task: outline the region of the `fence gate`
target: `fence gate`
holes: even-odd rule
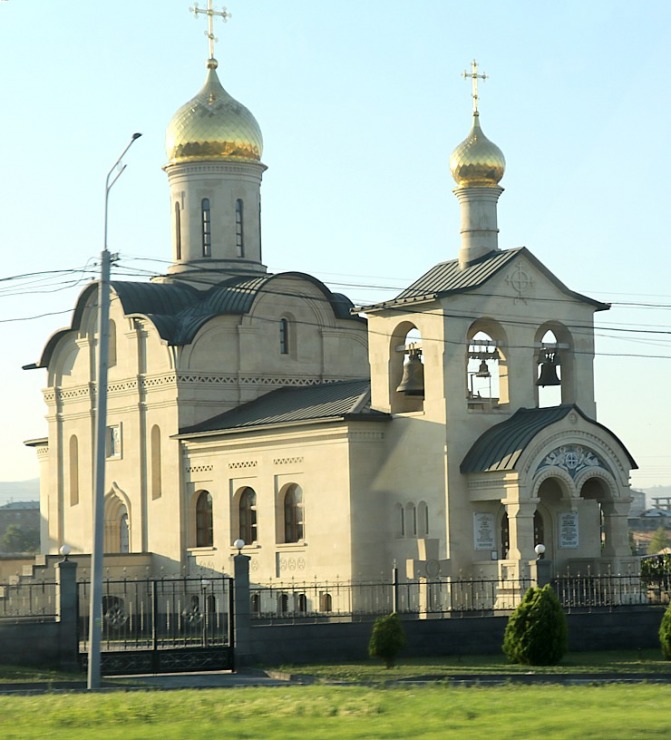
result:
[[[227,575],[207,579],[193,578],[132,580],[105,580],[103,586],[101,653],[101,674],[108,675],[226,670],[234,668],[233,629],[233,582]],[[83,667],[87,667],[89,646],[89,615],[91,586],[90,582],[79,582],[78,590],[79,655]]]

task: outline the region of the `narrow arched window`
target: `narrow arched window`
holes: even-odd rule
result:
[[[239,504],[239,536],[247,545],[256,542],[257,538],[256,496],[255,491],[251,488],[247,487],[243,491],[240,497]]]
[[[418,537],[426,537],[429,533],[429,522],[428,507],[426,503],[423,501],[418,504],[417,511],[417,517]]]
[[[402,504],[398,503],[395,504],[396,520],[396,524],[397,536],[401,537],[405,537],[405,523],[404,508]]]
[[[121,516],[119,522],[119,548],[118,552],[122,553],[126,553],[130,552],[130,538],[128,514],[124,511]]]
[[[203,257],[211,257],[212,251],[212,241],[211,220],[210,201],[207,197],[201,200],[201,220],[202,242],[202,253]]]
[[[175,201],[175,225],[174,223],[175,231],[175,239],[176,259],[181,261],[182,255],[181,223],[181,211],[179,203]]]
[[[332,595],[327,592],[320,592],[320,611],[325,612],[332,612]]]
[[[289,321],[285,318],[281,318],[279,325],[279,339],[280,353],[284,355],[289,354]]]
[[[282,615],[289,611],[289,597],[287,593],[282,593],[279,595],[278,604],[279,611]]]
[[[69,448],[69,478],[70,500],[70,505],[75,505],[79,503],[79,478],[78,445],[78,438],[73,434],[70,439]]]
[[[241,199],[237,199],[235,209],[236,239],[236,244],[237,256],[241,258],[245,256],[244,241],[243,205],[243,201]]]
[[[157,425],[153,425],[151,432],[151,493],[152,499],[160,498],[162,490],[161,469],[161,442],[160,429]]]
[[[407,536],[414,537],[417,535],[417,518],[415,505],[412,503],[408,503],[406,506],[406,518],[405,527]]]
[[[252,614],[260,614],[260,596],[257,592],[251,595],[251,610]]]
[[[117,361],[117,334],[116,325],[113,320],[109,320],[108,327],[108,367],[112,367],[116,365]]]
[[[287,489],[284,498],[284,513],[285,535],[284,541],[288,543],[293,542],[298,542],[304,538],[303,513],[302,492],[299,486],[293,485]]]
[[[306,594],[302,593],[298,595],[298,611],[302,613],[307,613],[307,599]]]
[[[544,521],[541,513],[537,510],[534,513],[533,521],[534,541],[534,546],[541,544],[545,544]]]
[[[501,519],[500,528],[500,535],[501,557],[503,559],[507,559],[510,548],[510,537],[509,518],[507,512],[504,511]]]
[[[201,491],[198,496],[196,504],[196,547],[211,547],[213,544],[213,524],[212,501],[211,494],[207,491]]]

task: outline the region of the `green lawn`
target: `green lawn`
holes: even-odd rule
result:
[[[508,686],[493,688],[455,688],[445,684],[410,688],[388,688],[321,686],[161,692],[120,692],[97,694],[58,694],[0,697],[0,736],[5,740],[41,738],[128,740],[223,738],[290,738],[318,740],[325,738],[481,738],[489,736],[502,740],[509,738],[607,738],[611,740],[670,736],[671,686],[641,684],[630,686]]]
[[[298,666],[286,665],[280,666],[278,670],[295,676],[309,675],[325,681],[374,682],[427,677],[435,679],[457,675],[470,675],[493,676],[504,674],[524,674],[533,673],[539,675],[595,674],[658,675],[671,677],[671,662],[662,659],[660,650],[610,651],[586,653],[568,653],[557,666],[523,666],[509,663],[503,655],[423,658],[400,658],[397,667],[387,670],[381,661],[370,660],[350,663],[303,665]]]

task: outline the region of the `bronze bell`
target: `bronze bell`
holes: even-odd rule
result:
[[[475,376],[478,378],[490,378],[491,376],[486,360],[483,359],[480,364],[479,368]]]
[[[400,383],[395,392],[406,394],[407,396],[424,397],[424,371],[419,352],[411,351],[403,367],[403,375]]]
[[[545,358],[540,365],[540,370],[536,385],[544,387],[549,386],[561,386],[561,381],[557,374],[557,366],[560,364],[559,361],[558,353],[554,352],[555,353],[546,353]]]

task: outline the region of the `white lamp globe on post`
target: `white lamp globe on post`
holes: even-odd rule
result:
[[[541,543],[540,543],[535,546],[534,550],[537,556],[537,559],[542,559],[546,549],[545,545]]]

